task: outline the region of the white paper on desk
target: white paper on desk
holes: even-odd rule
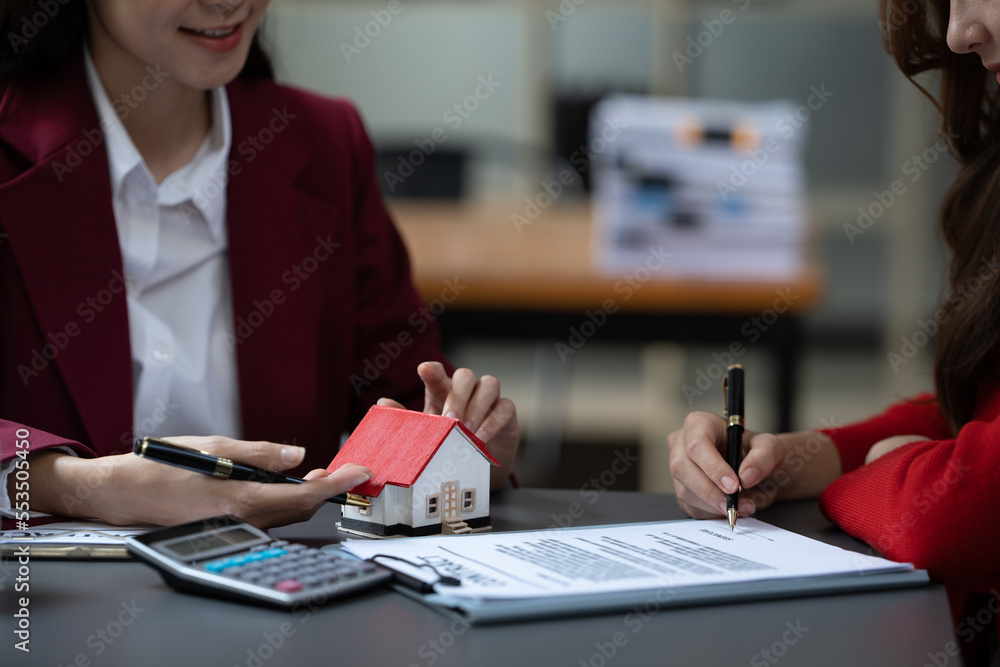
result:
[[[579,595],[774,580],[913,571],[913,566],[840,549],[752,519],[741,519],[732,534],[726,521],[687,520],[581,528],[376,541],[349,540],[342,548],[364,559],[383,553],[417,563],[431,563],[440,573],[458,577],[463,585],[455,587],[436,585],[434,591],[449,598],[507,600]],[[389,568],[395,567],[391,560],[382,561]]]
[[[84,520],[59,522],[33,527],[23,530],[8,530],[0,531],[0,541],[32,541],[42,543],[52,543],[82,545],[124,545],[126,537],[145,533],[155,528],[154,526],[142,525],[118,526],[99,521],[88,521]]]

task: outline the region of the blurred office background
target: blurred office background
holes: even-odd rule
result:
[[[805,318],[806,352],[798,370],[800,394],[792,425],[805,429],[862,418],[900,398],[930,387],[931,344],[894,369],[889,360],[932,314],[940,293],[945,257],[934,228],[938,203],[955,170],[948,157],[931,149],[938,126],[931,107],[896,70],[882,49],[873,0],[491,0],[275,0],[264,23],[281,79],[325,94],[350,97],[361,110],[381,156],[379,169],[386,194],[466,202],[507,202],[514,211],[565,158],[585,141],[588,105],[610,92],[748,100],[790,99],[802,105],[818,89],[832,94],[809,118],[807,155],[810,255],[824,273],[824,298]],[[497,375],[519,409],[530,456],[533,431],[558,425],[558,451],[544,455],[538,469],[523,465],[520,476],[528,484],[579,487],[609,468],[618,453],[650,451],[691,409],[719,410],[721,391],[708,391],[691,402],[681,391],[728,345],[604,344],[597,337],[575,355],[565,396],[555,403],[540,395],[535,345],[504,340],[502,330],[488,340],[465,341],[452,352],[457,363]],[[759,431],[775,426],[770,357],[752,348],[741,360],[748,369],[748,424]],[[383,175],[436,130],[448,140],[435,145],[437,155],[403,184],[388,183]],[[640,464],[615,477],[614,487],[666,489],[662,458],[640,456]],[[859,209],[867,209],[899,179],[906,187],[860,235],[848,233],[844,225],[858,225]],[[578,187],[553,205],[564,206],[587,195]],[[457,110],[478,87],[483,99]]]

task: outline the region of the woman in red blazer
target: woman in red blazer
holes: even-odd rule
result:
[[[349,464],[329,475],[324,471],[342,436],[374,402],[457,416],[482,438],[503,467],[492,480],[499,487],[511,472],[519,436],[514,406],[501,396],[497,379],[450,367],[438,348],[436,328],[411,283],[407,253],[384,207],[374,177],[373,150],[358,115],[347,101],[328,99],[274,83],[255,34],[267,0],[204,3],[190,0],[96,0],[85,3],[6,3],[0,21],[5,40],[0,83],[0,435],[3,462],[30,470],[30,493],[8,484],[10,505],[58,515],[96,517],[119,523],[173,523],[230,512],[266,526],[307,518],[328,497],[369,479],[369,470]],[[224,178],[198,184],[198,193],[225,195],[225,230],[233,315],[224,340],[235,357],[240,440],[202,432],[181,440],[206,451],[269,469],[306,473],[307,485],[281,485],[223,482],[131,456],[135,383],[127,295],[131,294],[115,218],[105,132],[86,79],[84,48],[118,117],[156,183],[195,159],[213,122],[210,90],[224,85],[231,118],[231,143]],[[153,422],[175,409],[165,402],[146,416]],[[180,303],[175,324],[184,328],[185,307]]]

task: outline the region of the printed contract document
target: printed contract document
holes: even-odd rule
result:
[[[613,609],[652,598],[663,604],[692,604],[921,584],[927,581],[926,574],[908,565],[845,550],[751,519],[741,519],[733,533],[725,520],[703,521],[690,520],[534,531],[372,541],[350,540],[342,548],[363,559],[386,553],[396,559],[376,558],[378,563],[433,586],[433,593],[422,596],[428,603],[456,609],[482,620],[578,611]],[[449,586],[436,582],[443,574],[457,578],[462,585]],[[438,572],[417,566],[428,563]]]

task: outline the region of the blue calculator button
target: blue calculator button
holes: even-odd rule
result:
[[[286,554],[287,552],[286,550],[278,548],[273,548],[261,552],[262,556],[266,558],[272,558],[280,556]]]
[[[204,565],[206,571],[213,572],[220,572],[222,571],[231,565],[228,561],[230,559],[222,559],[224,560],[213,561],[208,563]]]
[[[262,560],[268,557],[262,552],[253,552],[248,554],[244,557],[247,562],[254,562]]]

